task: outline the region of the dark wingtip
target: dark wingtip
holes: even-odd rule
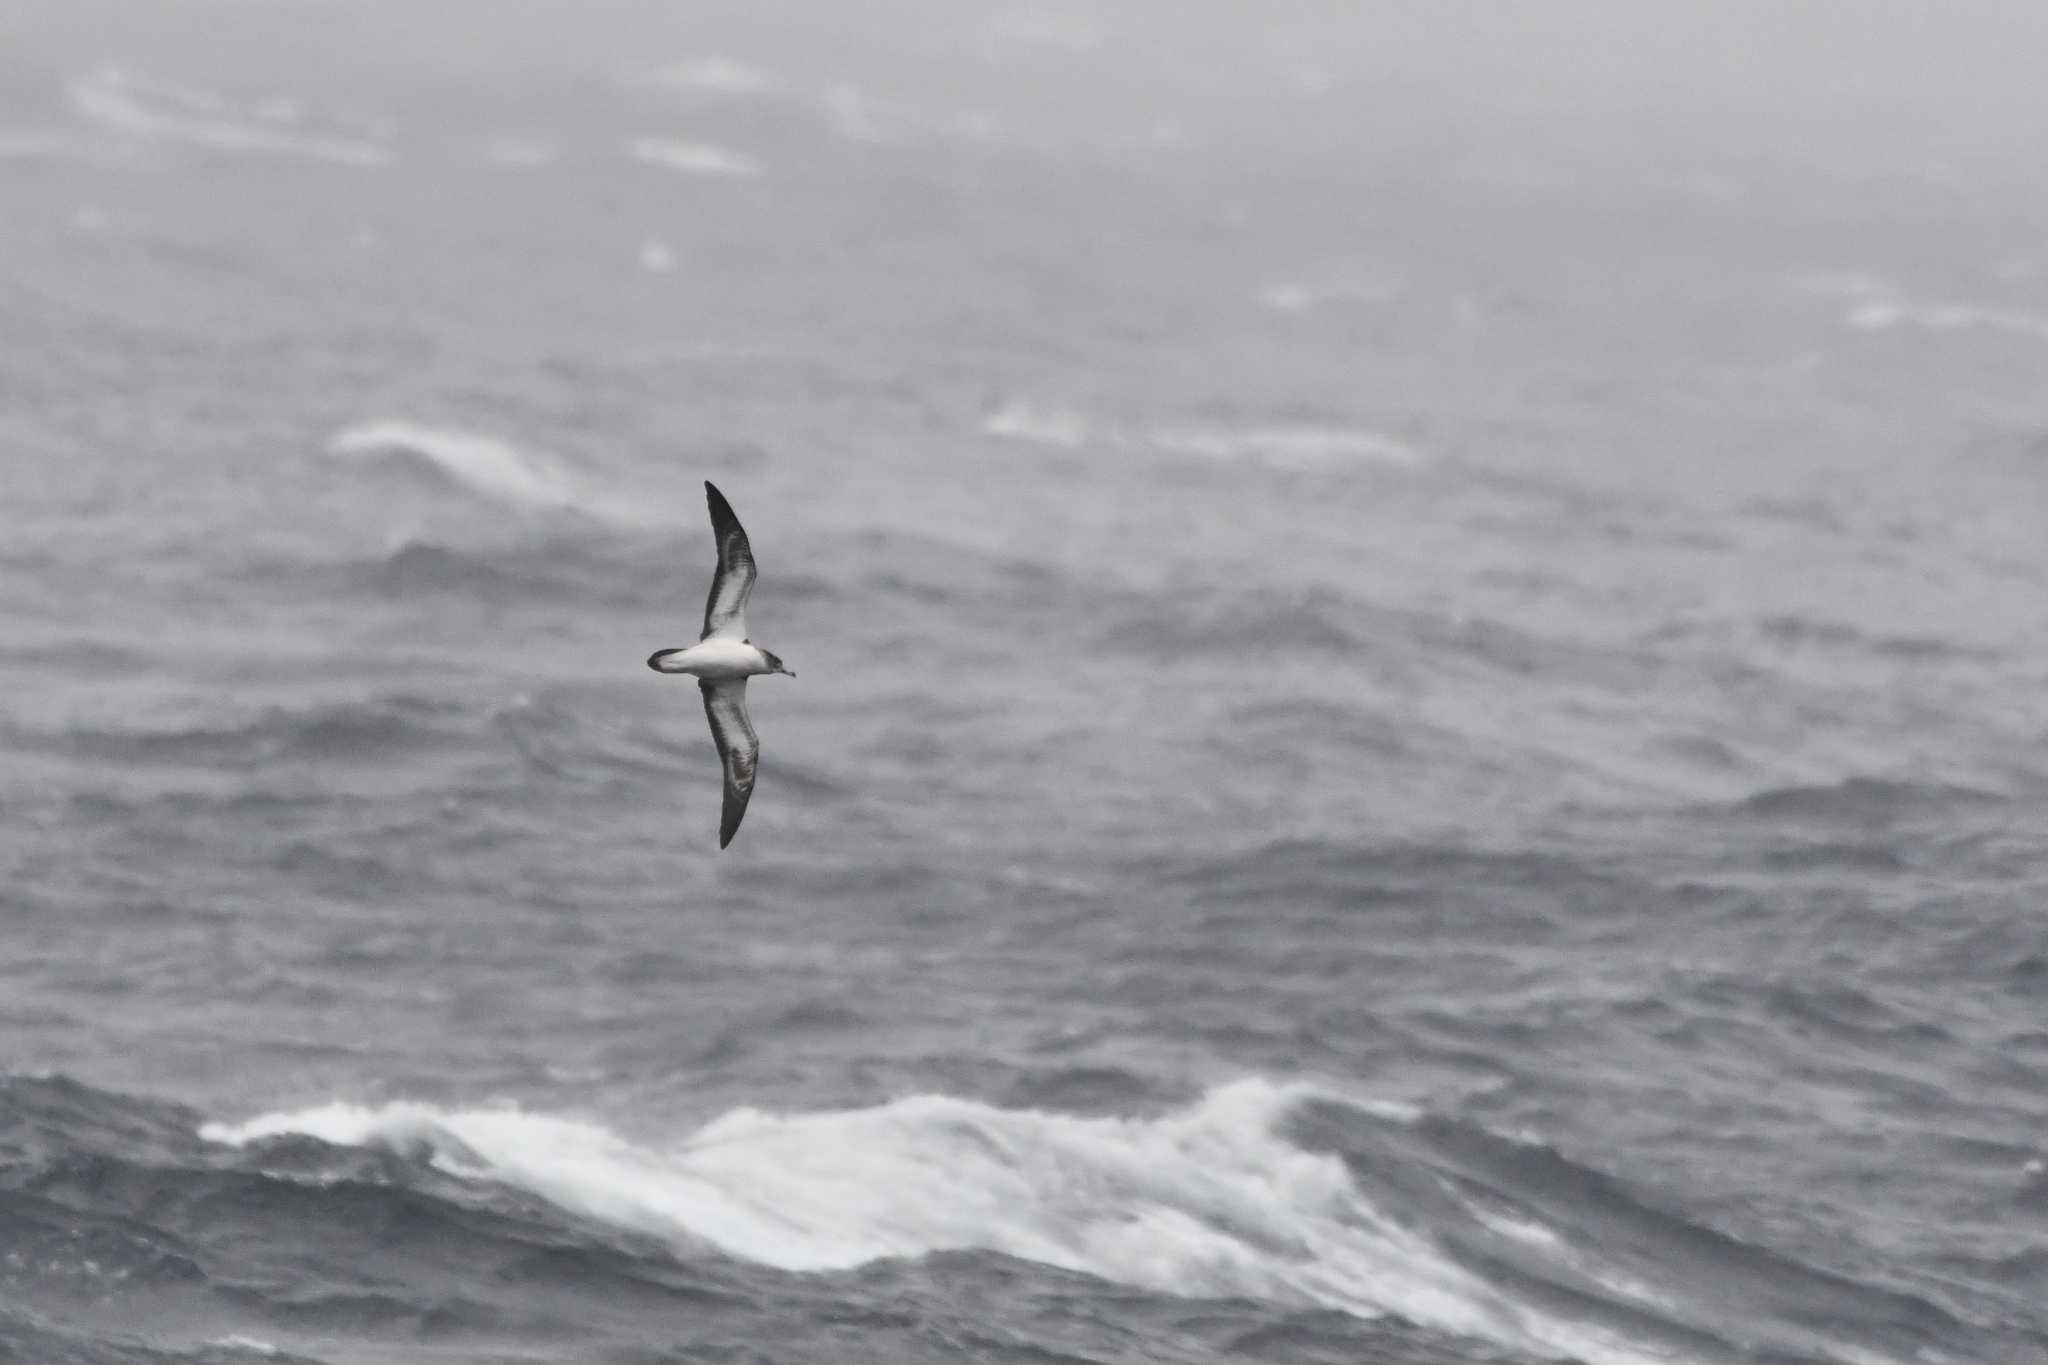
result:
[[[709,510],[714,528],[721,536],[729,531],[738,531],[739,525],[738,520],[729,502],[714,484],[706,479],[705,486]]]

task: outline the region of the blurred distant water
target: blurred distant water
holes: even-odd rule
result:
[[[0,74],[0,1361],[505,1360],[2019,1363],[2048,1359],[2048,944],[2042,928],[2048,752],[2048,296],[2041,187],[1942,126],[1883,145],[1812,116],[1767,139],[1608,82],[1582,108],[1488,100],[1367,41],[1424,41],[1375,8],[1171,23],[1153,11],[885,7],[872,34],[822,10],[380,8],[344,3],[21,7]],[[751,625],[799,674],[750,689],[764,759],[747,826],[717,853],[718,769],[696,693],[641,662],[694,636],[712,560],[702,479],[731,496],[761,562]]]

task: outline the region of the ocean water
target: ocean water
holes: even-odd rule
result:
[[[1988,81],[1973,116],[1913,85],[1847,119],[1825,101],[1716,108],[1713,66],[1637,83],[1596,62],[1567,94],[1512,79],[1516,42],[1423,30],[1391,8],[1303,7],[1279,18],[1146,8],[478,6],[14,4],[0,55],[0,1362],[1388,1362],[1394,1365],[2025,1365],[2048,1356],[2048,197],[2024,147],[2026,96]],[[764,755],[747,824],[718,852],[719,771],[695,689],[642,663],[693,638],[713,557],[700,481],[733,500],[760,560],[752,632],[798,672],[750,688]]]

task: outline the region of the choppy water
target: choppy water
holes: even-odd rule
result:
[[[1234,51],[1145,49],[1110,17],[901,11],[896,45],[718,10],[694,26],[652,9],[510,26],[472,53],[451,6],[400,20],[344,5],[167,7],[123,31],[93,8],[32,10],[0,81],[0,1361],[1175,1361],[1968,1363],[2048,1360],[2048,940],[2043,934],[2048,778],[2048,301],[2038,192],[1938,147],[1701,139],[1682,124],[1542,121],[1353,78],[1305,30]],[[752,687],[764,762],[747,826],[717,853],[718,770],[695,692],[641,662],[692,637],[712,556],[699,482],[732,497],[762,563],[752,628],[800,674]]]

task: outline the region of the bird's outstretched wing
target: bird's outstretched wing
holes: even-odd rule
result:
[[[746,606],[757,573],[747,536],[727,500],[708,480],[705,485],[718,554],[718,563],[709,594],[700,639],[721,638],[737,640],[747,639]]]
[[[724,777],[720,841],[721,850],[730,843],[746,811],[755,782],[759,743],[749,717],[746,702],[746,678],[699,681],[711,730],[722,761]]]

